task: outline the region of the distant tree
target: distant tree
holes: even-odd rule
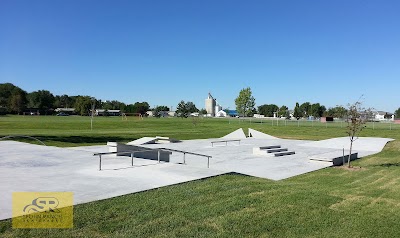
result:
[[[347,113],[347,109],[342,106],[338,105],[336,107],[330,108],[324,113],[325,116],[329,116],[337,118],[341,118],[342,119],[346,117]]]
[[[263,115],[267,117],[271,117],[275,114],[274,113],[279,111],[279,107],[277,105],[273,104],[265,104],[258,107],[258,112]]]
[[[145,115],[148,110],[149,112],[150,107],[149,103],[145,102],[135,102],[132,107],[131,110],[132,113],[140,113],[141,115]]]
[[[158,117],[159,119],[159,117],[163,116],[162,112],[168,112],[169,110],[170,109],[166,106],[158,106],[156,107],[152,110],[153,114],[154,117]]]
[[[287,106],[284,105],[280,107],[278,113],[278,117],[287,117],[287,116],[289,109]]]
[[[189,115],[189,111],[186,106],[186,103],[182,100],[177,106],[176,112],[178,116],[179,117],[183,118],[187,118]]]
[[[302,115],[302,117],[307,117],[311,115],[311,106],[310,102],[306,102],[300,105],[300,111]]]
[[[394,115],[395,113],[395,118],[400,118],[400,108],[399,108],[395,111]]]
[[[239,114],[243,116],[252,116],[253,113],[255,108],[255,99],[252,95],[252,91],[251,91],[250,87],[249,87],[241,90],[237,98],[235,99],[236,109]]]
[[[176,112],[178,116],[183,118],[184,116],[185,118],[189,117],[190,114],[195,112],[199,112],[199,111],[193,102],[186,102],[182,100],[178,105],[176,111]]]
[[[193,102],[187,102],[186,105],[188,112],[191,113],[199,112],[199,111],[196,106]]]
[[[14,89],[11,95],[9,104],[9,108],[11,111],[11,112],[19,114],[23,112],[24,109],[27,102],[26,96],[27,94],[26,92],[20,89]]]
[[[100,105],[97,107],[101,107],[102,109],[109,110],[123,110],[125,108],[125,104],[116,100],[112,100],[112,101],[107,100],[98,104]]]
[[[74,107],[75,107],[75,112],[79,115],[83,116],[86,115],[90,115],[90,113],[93,101],[91,96],[77,96]]]
[[[26,91],[25,91],[18,87],[10,83],[2,83],[4,84],[0,84],[0,107],[3,108],[3,113],[18,113],[22,112],[24,108],[25,108],[27,103],[26,96],[27,95]]]
[[[285,119],[290,120],[291,118],[290,112],[288,109],[285,114]]]
[[[207,114],[207,110],[203,108],[204,109],[202,109],[198,112],[203,115],[206,115]]]
[[[298,102],[296,102],[296,105],[294,109],[293,116],[294,117],[298,120],[304,116],[303,112],[301,110]]]
[[[53,103],[55,102],[55,98],[53,94],[50,91],[46,90],[39,90],[30,93],[27,95],[28,101],[28,107],[34,108],[38,108],[41,112],[43,112],[47,113],[49,109],[53,108]]]
[[[365,125],[368,120],[369,114],[370,116],[372,111],[370,108],[366,109],[362,107],[362,103],[359,98],[359,100],[352,104],[348,104],[347,116],[348,120],[347,131],[350,141],[349,157],[348,162],[348,167],[350,167],[350,158],[352,151],[353,146],[353,142],[358,139],[358,136],[361,131],[365,128]]]
[[[318,104],[320,103],[315,103],[310,106],[309,115],[310,116],[318,117],[318,118],[323,116],[326,110],[326,107],[322,105]]]

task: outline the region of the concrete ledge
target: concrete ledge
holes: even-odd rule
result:
[[[349,155],[348,153],[344,155],[344,159],[343,157],[343,153],[339,151],[335,152],[331,152],[315,155],[309,157],[310,160],[327,162],[331,162],[333,165],[334,166],[339,166],[343,164],[344,161],[344,163],[348,162]],[[358,159],[358,152],[354,152],[356,153],[352,153],[350,157],[350,161],[352,161]]]
[[[132,145],[128,145],[122,144],[115,142],[106,142],[109,147],[109,152],[126,152],[131,151],[135,152],[134,157],[139,158],[153,160],[158,160],[158,151],[157,149],[153,149],[153,150],[149,148]],[[160,153],[160,161],[169,162],[170,160],[170,155],[173,153],[169,151],[165,151],[161,150]],[[131,156],[128,154],[124,155],[117,155],[120,156]],[[153,151],[148,151],[151,150]]]

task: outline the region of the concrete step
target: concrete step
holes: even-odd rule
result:
[[[258,148],[261,150],[266,150],[280,148],[282,147],[279,145],[272,145],[270,146],[263,146]]]
[[[265,152],[269,153],[273,153],[287,151],[289,150],[286,148],[279,148],[277,149],[269,149]]]
[[[274,154],[275,157],[284,156],[288,155],[292,155],[296,153],[293,151],[287,151],[285,152],[279,152]]]

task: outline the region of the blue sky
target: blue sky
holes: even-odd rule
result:
[[[365,106],[392,112],[400,106],[400,1],[339,0],[335,1],[289,0],[282,1],[276,0],[249,1],[225,0],[200,1],[188,0],[177,1],[149,0],[136,1],[72,0],[31,1],[11,0],[0,0],[0,82],[11,82],[28,91],[47,89],[55,94],[90,95],[103,100],[115,99],[128,103],[147,101],[152,105],[176,106],[180,100],[193,101],[200,108],[204,107],[204,100],[210,91],[224,107],[234,109],[234,99],[242,88],[251,86],[257,105],[272,103],[294,107],[295,102],[320,102],[328,107],[353,102],[363,94]]]

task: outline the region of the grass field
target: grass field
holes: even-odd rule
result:
[[[176,118],[146,118],[142,120],[131,116],[127,121],[122,121],[120,117],[95,117],[93,125],[93,130],[90,130],[90,117],[71,116],[67,117],[45,116],[0,116],[0,136],[17,135],[26,135],[35,137],[43,141],[48,145],[61,146],[61,147],[97,144],[104,144],[108,141],[112,141],[127,142],[145,136],[167,136],[178,139],[218,138],[239,128],[243,128],[246,131],[248,127],[282,138],[307,139],[316,140],[346,136],[345,129],[345,123],[336,123],[332,124],[318,123],[313,123],[306,121],[301,121],[299,125],[296,121],[288,121],[287,123],[281,122],[276,126],[276,121],[260,120],[255,119],[249,120],[235,119],[223,119],[199,118],[194,120],[190,118],[186,119]],[[400,125],[394,125],[391,131],[388,125],[383,123],[380,126],[377,122],[374,130],[371,123],[362,133],[361,136],[372,136],[381,137],[400,138]],[[35,143],[31,140],[26,142]]]
[[[390,137],[398,140],[389,143],[381,153],[353,162],[362,169],[348,170],[341,168],[329,168],[280,181],[275,181],[239,175],[226,175],[114,198],[75,206],[74,228],[65,230],[49,229],[12,229],[10,220],[0,222],[0,237],[344,237],[400,237],[400,141],[400,130],[376,129],[367,128],[363,131],[362,136]],[[250,127],[278,137],[302,139],[322,139],[346,135],[343,128],[317,126],[313,127],[292,125],[276,126],[246,121],[217,119],[199,119],[194,126],[192,119],[153,119],[120,121],[120,118],[95,118],[94,131],[90,131],[90,119],[83,117],[23,117],[12,116],[0,118],[0,135],[21,134],[35,136],[52,145],[69,146],[88,144],[103,144],[108,140],[127,141],[144,136],[167,136],[183,139],[218,137],[237,129]]]

